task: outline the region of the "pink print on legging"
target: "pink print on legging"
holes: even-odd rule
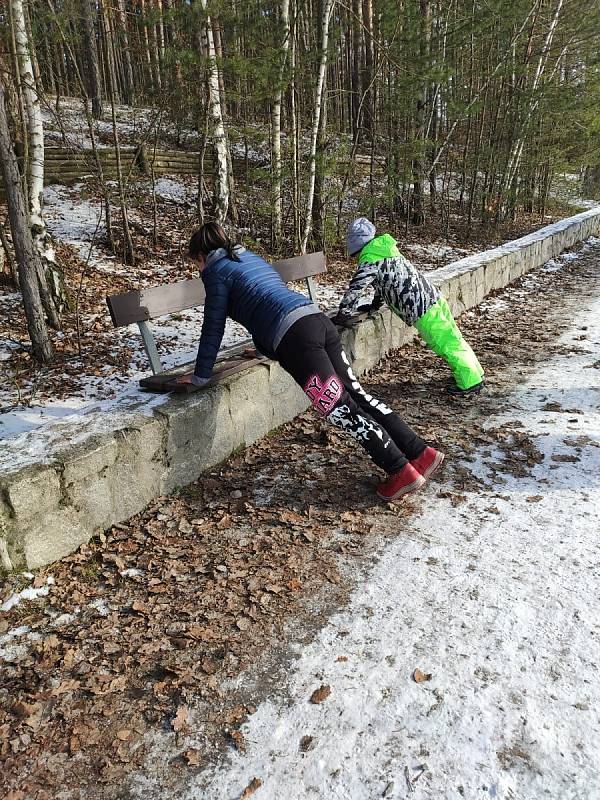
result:
[[[330,413],[340,398],[343,392],[343,385],[341,381],[337,376],[333,375],[322,382],[318,375],[314,374],[308,380],[304,388],[305,392],[310,399],[315,409],[320,413],[326,416]]]

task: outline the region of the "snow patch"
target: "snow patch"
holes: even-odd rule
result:
[[[105,600],[101,598],[97,598],[89,603],[88,607],[93,609],[97,611],[100,615],[104,617],[110,615],[110,609]]]
[[[156,180],[154,186],[156,195],[163,198],[180,202],[186,202],[190,197],[190,192],[187,187],[183,182],[169,178],[164,177]]]
[[[121,576],[126,578],[131,577],[135,577],[143,575],[142,571],[136,568],[129,568],[121,571],[120,574]]]
[[[518,419],[517,430],[535,439],[545,458],[524,479],[499,469],[507,457],[499,447],[469,466],[487,488],[462,492],[465,500],[457,507],[430,488],[420,516],[383,550],[379,562],[352,595],[347,608],[332,618],[311,645],[297,645],[298,660],[279,696],[263,702],[242,728],[247,753],[232,752],[226,765],[205,770],[182,797],[192,800],[238,796],[255,775],[262,781],[255,800],[321,798],[367,800],[376,797],[423,797],[558,798],[588,800],[600,796],[600,778],[596,767],[600,736],[595,717],[600,691],[593,678],[600,656],[597,621],[600,613],[596,532],[600,509],[600,384],[594,371],[600,351],[600,299],[588,304],[561,342],[567,352],[544,365],[507,398],[508,412],[495,415],[487,424],[498,429]],[[331,686],[331,695],[319,706],[308,699],[321,683]],[[411,677],[416,667],[433,676],[419,685]],[[312,749],[301,751],[300,740],[312,736]],[[579,333],[585,325],[588,337],[583,348]]]
[[[28,587],[18,592],[12,594],[0,607],[0,611],[6,612],[17,606],[24,601],[31,601],[48,595],[50,587],[55,582],[53,577],[49,576],[46,581],[46,585],[36,588],[32,587]]]
[[[19,660],[26,653],[28,648],[26,643],[16,643],[12,640],[26,636],[30,639],[40,638],[39,634],[33,634],[28,626],[20,626],[9,631],[5,634],[0,636],[0,659],[10,663]]]

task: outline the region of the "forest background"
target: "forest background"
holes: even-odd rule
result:
[[[3,281],[20,287],[34,359],[50,362],[54,352],[49,327],[59,329],[77,301],[46,227],[43,207],[45,123],[49,118],[56,141],[74,153],[85,148],[94,189],[103,200],[102,238],[107,249],[131,266],[141,259],[139,237],[130,219],[132,199],[131,163],[145,163],[158,146],[197,153],[197,195],[192,222],[214,217],[243,229],[250,240],[255,237],[272,256],[340,246],[349,214],[362,213],[406,231],[434,223],[441,232],[493,229],[521,217],[545,219],[552,204],[555,182],[566,173],[583,179],[586,196],[594,196],[600,183],[600,5],[586,0],[450,0],[283,0],[276,2],[201,0],[5,0],[0,15],[0,152],[8,218],[1,227]],[[65,99],[75,100],[84,135],[74,140],[65,122]],[[120,124],[124,108],[140,110],[133,130]],[[100,151],[113,147],[115,172],[108,177]]]

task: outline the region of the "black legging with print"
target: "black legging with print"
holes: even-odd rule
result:
[[[399,471],[407,462],[419,456],[426,447],[425,443],[388,407],[381,401],[366,393],[356,378],[344,351],[336,327],[325,314],[315,314],[299,319],[285,334],[276,351],[277,358],[284,369],[289,373],[308,395],[314,407],[334,425],[348,432],[366,449],[374,462],[389,474]]]

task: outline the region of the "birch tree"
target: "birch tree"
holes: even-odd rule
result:
[[[125,103],[132,104],[135,96],[135,86],[132,60],[127,23],[127,19],[124,0],[117,0],[116,12],[119,28],[119,38],[122,50],[123,66],[123,95]]]
[[[96,14],[96,4],[94,0],[81,0],[86,61],[87,94],[91,100],[92,114],[95,119],[101,119],[103,114],[101,94],[101,77],[98,53],[95,18]]]
[[[320,62],[316,89],[314,110],[312,123],[311,142],[309,157],[309,180],[305,211],[304,230],[301,243],[301,252],[305,253],[312,226],[312,215],[316,173],[317,147],[324,97],[328,56],[329,30],[331,16],[333,5],[333,0],[323,0],[323,11],[321,21],[321,31]]]
[[[123,241],[123,258],[124,262],[131,265],[135,264],[135,250],[129,224],[128,207],[126,199],[125,184],[122,167],[121,150],[116,113],[116,77],[113,63],[109,59],[107,71],[114,145],[116,162],[117,182],[122,221]],[[105,33],[108,38],[108,21],[101,3],[100,9]]]
[[[221,104],[218,68],[211,20],[207,7],[207,0],[200,0],[200,5],[206,16],[204,31],[205,52],[208,64],[207,71],[209,135],[213,142],[214,156],[214,194],[215,216],[218,222],[222,223],[226,220],[229,208],[230,196],[229,192],[230,178],[230,160]]]
[[[280,58],[275,92],[272,107],[271,124],[272,146],[272,182],[273,188],[272,192],[273,206],[273,237],[275,246],[279,245],[282,234],[283,206],[282,201],[282,168],[281,145],[281,111],[284,86],[284,78],[287,58],[290,42],[290,25],[289,0],[281,0],[280,12],[281,16],[281,35]]]
[[[61,274],[55,262],[55,254],[45,223],[42,211],[44,179],[44,134],[40,100],[35,83],[34,71],[30,51],[23,0],[10,0],[22,94],[27,118],[28,157],[27,168],[28,210],[29,224],[34,248],[39,257],[36,261],[41,295],[49,322],[54,328],[59,326],[58,312],[69,303]]]
[[[39,284],[39,255],[35,250],[16,156],[12,145],[5,101],[3,79],[0,75],[0,164],[6,193],[10,224],[19,278],[19,283],[34,357],[43,362],[49,362],[54,354],[49,338]]]
[[[530,97],[520,129],[509,156],[502,186],[510,191],[515,179],[522,158],[526,135],[529,130],[533,116],[539,104],[539,98],[536,97],[540,83],[546,67],[550,51],[563,6],[565,0],[558,0],[549,26],[546,34],[533,77],[530,89]],[[506,213],[506,203],[503,209]]]

